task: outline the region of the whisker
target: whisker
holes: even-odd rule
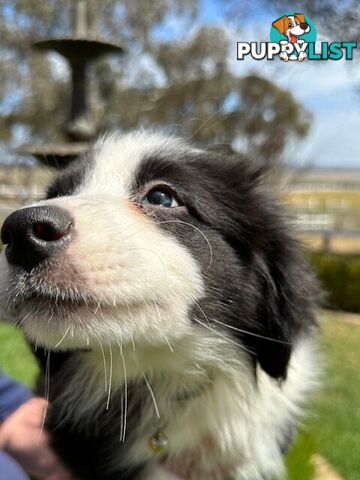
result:
[[[113,362],[112,349],[110,344],[109,347],[110,362],[109,375],[109,384],[107,400],[106,406],[106,410],[110,409],[109,408],[111,392],[112,382],[113,366]]]
[[[256,354],[255,353],[240,343],[237,342],[229,338],[225,335],[224,335],[217,330],[208,326],[208,325],[202,322],[197,318],[193,316],[194,321],[203,327],[210,331],[215,335],[226,340],[226,342],[230,343],[252,355]]]
[[[45,388],[44,397],[46,401],[46,404],[44,408],[43,414],[40,431],[38,437],[38,444],[43,433],[45,425],[46,418],[48,410],[49,403],[50,389],[50,350],[48,350],[47,353],[47,357],[45,371]]]
[[[33,314],[35,313],[32,311],[30,312],[24,316],[21,320],[16,322],[17,326],[20,327],[21,327],[28,318]]]
[[[147,387],[150,393],[153,403],[155,410],[155,414],[156,412],[157,419],[160,419],[160,415],[156,399],[152,388],[145,374],[143,372],[143,377],[145,381]]]
[[[193,300],[195,304],[201,312],[205,319],[209,327],[211,326],[208,316],[207,316],[202,308],[198,302],[195,299]]]
[[[226,121],[227,121],[231,118],[235,118],[239,115],[237,112],[228,115],[214,122],[207,127],[207,129],[213,128],[219,125],[220,125]]]
[[[168,339],[165,334],[162,334],[164,339],[168,346],[172,354],[173,352],[174,354],[174,350]]]
[[[60,345],[66,337],[70,330],[71,326],[69,326],[65,332],[63,336],[60,340],[55,346],[54,348],[56,348],[60,346]]]
[[[120,408],[120,432],[119,441],[122,441],[122,436],[124,420],[124,390],[125,389],[121,388]]]
[[[161,326],[162,319],[160,310],[158,305],[155,299],[152,299],[153,301],[154,306],[157,312],[159,320],[160,320],[160,324]],[[168,346],[171,352],[174,353],[174,351],[168,339],[164,333],[161,333],[162,338],[164,339]]]
[[[102,345],[100,341],[101,340],[98,340],[99,346],[100,344],[100,349],[102,354],[104,370],[105,384],[105,391],[106,393],[108,389],[107,382],[107,371],[106,360],[104,350]]]
[[[212,318],[211,321],[221,325],[227,328],[252,336],[260,338],[278,343],[285,344],[292,344],[289,342],[285,341],[261,335],[262,334],[258,334],[230,325],[229,325],[214,318]],[[197,306],[202,313],[208,324],[210,327],[210,321],[209,319],[201,307],[195,299],[194,301],[195,305]]]
[[[162,337],[163,335],[161,328],[161,316],[158,317],[160,321],[160,326],[156,325],[156,323],[155,322],[154,326],[159,335],[160,336]],[[152,315],[153,311],[151,307],[145,299],[143,299],[143,302],[147,308],[150,317],[153,318]],[[159,311],[158,313],[160,313]]]
[[[238,328],[234,326],[225,324],[225,323],[213,318],[212,317],[212,321],[216,323],[224,326],[227,328],[252,336],[274,342],[284,344],[291,345],[291,342],[284,341],[279,339],[276,339],[271,337],[265,336],[248,331],[247,330]]]
[[[56,424],[56,426],[52,428],[52,431],[55,431],[62,427],[62,425],[64,425],[71,416],[76,409],[77,407],[83,399],[83,397],[81,394],[76,401],[73,404],[72,408],[68,409],[68,411],[63,417],[60,421],[60,422]]]
[[[127,413],[127,376],[126,365],[124,356],[122,348],[122,344],[120,347],[120,352],[122,359],[124,375],[124,415],[123,430],[120,439],[124,444],[125,441],[126,433]]]
[[[126,305],[130,319],[134,324],[134,320],[133,315],[131,311],[129,303],[126,303]],[[134,333],[130,332],[131,339],[133,351],[135,352],[136,350],[135,343],[134,339],[133,334]]]
[[[162,224],[177,223],[183,224],[191,227],[195,230],[203,237],[207,244],[209,249],[210,257],[208,265],[205,271],[205,273],[208,271],[212,264],[213,260],[213,252],[211,244],[206,235],[197,227],[187,222],[180,220],[168,220],[164,221],[160,221],[155,223],[158,225]]]
[[[188,139],[188,141],[191,141],[198,132],[213,118],[223,110],[221,109],[217,109],[210,115],[208,117],[192,134]]]
[[[134,353],[136,350],[136,348],[134,338],[132,332],[130,332],[132,346]]]

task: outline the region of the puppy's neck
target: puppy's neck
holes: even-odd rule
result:
[[[122,392],[130,387],[147,400],[147,406],[152,410],[155,417],[170,413],[171,408],[175,410],[211,389],[214,380],[218,375],[238,378],[239,372],[243,371],[249,360],[238,348],[235,356],[233,351],[236,346],[222,334],[219,338],[214,332],[205,333],[195,326],[192,332],[186,338],[177,340],[172,343],[166,342],[157,345],[149,344],[106,345],[93,350],[76,354],[66,367],[71,374],[66,390],[62,393],[64,409],[73,409],[73,404],[81,405],[81,410],[74,415],[92,418],[92,412],[104,411],[102,407],[110,409],[117,392]],[[87,401],[76,400],[75,396],[80,396]]]

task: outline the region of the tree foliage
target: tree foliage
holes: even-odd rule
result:
[[[117,0],[88,0],[88,14],[89,34],[94,37],[102,36],[125,47],[127,54],[120,59],[114,57],[98,61],[94,67],[90,79],[93,96],[92,109],[100,131],[109,128],[130,129],[139,126],[174,126],[175,132],[205,143],[227,145],[245,154],[260,157],[266,162],[280,157],[288,141],[306,135],[310,122],[309,114],[298,104],[290,93],[280,88],[270,81],[255,75],[237,76],[232,71],[229,59],[229,52],[236,39],[229,39],[225,27],[201,25],[198,20],[199,2],[195,0]],[[0,140],[8,142],[23,140],[35,142],[61,140],[70,96],[68,71],[56,56],[36,52],[30,47],[33,40],[53,36],[67,36],[71,30],[71,12],[74,2],[69,0],[50,0],[43,2],[32,0],[0,0],[0,32],[3,47],[0,62],[1,83],[0,88]]]
[[[289,11],[303,12],[314,20],[324,37],[331,41],[351,41],[360,42],[360,7],[359,0],[299,0],[295,3],[290,0],[244,0],[240,2],[237,0],[222,0],[228,17],[235,23],[240,19],[242,21],[250,15],[257,14],[262,12],[273,13],[275,17]]]

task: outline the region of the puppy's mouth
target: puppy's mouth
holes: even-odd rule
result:
[[[52,310],[53,311],[57,309],[62,312],[67,309],[70,311],[75,311],[79,309],[86,308],[90,310],[95,310],[100,308],[100,303],[94,301],[83,297],[78,296],[75,298],[70,296],[65,293],[60,292],[56,295],[41,293],[33,293],[26,296],[14,304],[25,308],[29,305],[35,306],[40,311]]]
[[[48,349],[63,350],[83,350],[94,346],[96,334],[91,342],[90,337],[92,329],[103,318],[111,314],[111,307],[96,300],[87,294],[60,289],[54,292],[51,286],[48,290],[42,285],[40,291],[33,291],[30,287],[26,292],[26,288],[19,294],[15,294],[13,299],[9,299],[5,313],[9,321],[22,329],[29,340]]]
[[[51,261],[45,261],[29,272],[17,266],[10,268],[7,280],[8,287],[1,292],[1,302],[4,308],[8,313],[21,314],[40,315],[49,312],[55,317],[57,312],[62,315],[68,311],[77,311],[80,309],[85,308],[93,310],[99,307],[99,303],[94,295],[88,288],[85,280],[79,271],[65,258],[56,258]]]
[[[54,317],[73,315],[81,310],[86,310],[90,313],[95,313],[104,306],[91,294],[74,287],[63,285],[59,287],[53,284],[47,284],[45,278],[36,278],[28,277],[18,279],[16,287],[6,295],[5,307],[5,311],[11,315],[15,315],[17,320],[21,322],[21,316],[27,315],[43,317],[45,315],[50,315]]]
[[[65,286],[59,287],[52,284],[47,284],[45,278],[31,279],[19,288],[14,290],[3,303],[3,309],[13,323],[24,325],[27,321],[46,321],[53,326],[57,323],[70,323],[75,327],[84,325],[95,319],[97,321],[108,314],[112,315],[116,312],[124,313],[122,312],[137,311],[143,308],[146,301],[137,301],[134,299],[127,301],[120,301],[114,302],[114,299],[110,300],[104,296],[98,297],[93,293],[75,286]]]

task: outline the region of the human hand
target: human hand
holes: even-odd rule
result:
[[[75,480],[60,462],[50,447],[50,439],[49,435],[46,431],[42,431],[42,425],[44,412],[47,406],[46,400],[38,397],[28,401],[21,406],[0,425],[0,448],[16,460],[29,475],[40,480]]]

